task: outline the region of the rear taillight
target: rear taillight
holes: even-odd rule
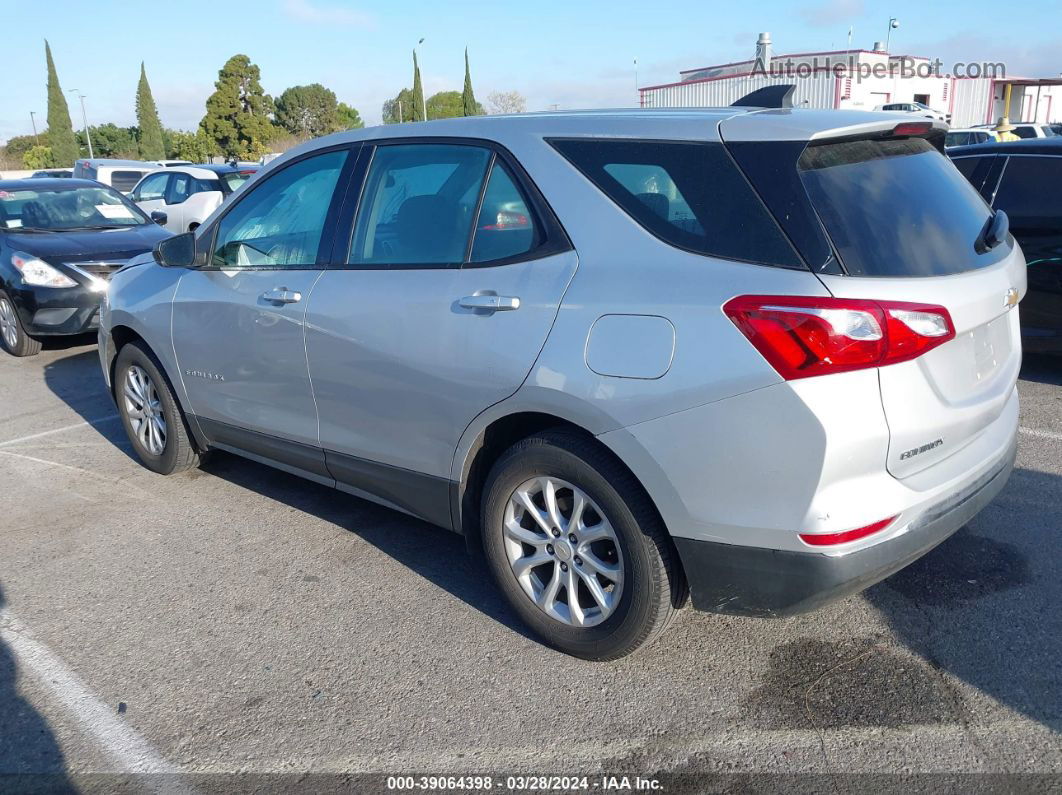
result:
[[[845,531],[832,533],[800,534],[801,541],[813,546],[831,546],[846,543],[868,537],[887,528],[898,517],[894,516],[866,526]]]
[[[784,379],[788,380],[892,364],[912,359],[953,338],[955,334],[950,316],[945,307],[903,302],[788,296],[740,296],[725,303],[723,311]]]

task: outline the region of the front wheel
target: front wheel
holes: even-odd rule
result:
[[[541,433],[519,442],[500,457],[488,476],[481,514],[484,550],[496,582],[519,615],[549,645],[568,654],[592,660],[610,660],[625,656],[658,637],[684,599],[684,584],[668,535],[647,495],[630,473],[595,442],[572,432],[560,430]]]
[[[135,341],[122,347],[118,354],[115,366],[114,385],[116,400],[123,425],[138,457],[147,468],[160,474],[168,475],[194,467],[198,462],[198,456],[193,446],[182,414],[168,382],[155,358],[147,348]]]
[[[7,352],[18,357],[24,357],[38,354],[42,347],[41,341],[29,336],[23,328],[14,305],[6,293],[0,291],[0,343]]]

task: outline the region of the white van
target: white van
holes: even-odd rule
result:
[[[91,179],[111,187],[124,194],[128,194],[146,174],[159,168],[158,162],[153,162],[98,158],[91,159],[83,158],[75,161],[73,177],[78,178]]]

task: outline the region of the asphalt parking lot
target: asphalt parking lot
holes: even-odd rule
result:
[[[405,516],[224,453],[189,475],[163,478],[136,463],[104,389],[94,345],[72,343],[24,360],[0,356],[0,772],[47,773],[75,783],[102,772],[159,773],[194,782],[202,773],[682,773],[1005,772],[1062,775],[1062,586],[1059,533],[1062,522],[1062,360],[1027,358],[1021,379],[1022,427],[1018,465],[1006,490],[970,525],[918,563],[867,592],[810,615],[782,620],[755,620],[686,612],[656,645],[619,663],[591,664],[555,653],[529,638],[459,538]]]

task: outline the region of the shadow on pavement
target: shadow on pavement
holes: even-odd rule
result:
[[[417,574],[522,636],[539,642],[510,609],[495,586],[485,564],[477,557],[469,554],[462,536],[373,503],[228,453],[213,452],[201,466],[202,471],[343,528],[357,535]]]
[[[58,743],[46,720],[19,694],[16,686],[17,668],[13,651],[0,639],[0,792],[59,792],[74,791],[66,776],[64,758]],[[0,589],[0,622],[4,605],[3,593]]]
[[[1058,533],[1062,523],[1062,479],[1058,475],[1016,468],[1006,488],[973,522],[916,562],[865,592],[864,596],[887,618],[896,637],[929,663],[988,694],[1002,704],[1056,730],[1062,730],[1062,579],[1058,576],[1060,560]]]
[[[120,421],[116,420],[102,422],[98,421],[111,416],[117,418],[117,411],[106,386],[101,370],[97,347],[86,350],[78,350],[49,362],[44,367],[44,381],[49,390],[87,422],[93,422],[97,431],[105,438],[132,458],[132,450]]]

